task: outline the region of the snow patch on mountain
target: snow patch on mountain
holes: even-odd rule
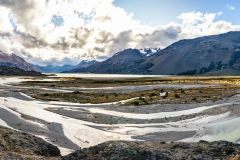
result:
[[[162,49],[158,48],[145,48],[143,49],[138,50],[141,52],[139,53],[141,53],[147,57],[150,56],[154,55],[156,53]]]

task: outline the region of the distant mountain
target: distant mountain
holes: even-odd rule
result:
[[[67,65],[59,66],[51,65],[43,66],[35,65],[35,67],[39,69],[41,72],[46,73],[60,73],[68,71],[73,71],[73,73],[75,69],[88,67],[89,66],[97,62],[98,61],[81,61],[79,64],[75,65]]]
[[[68,73],[73,73],[82,72],[80,71],[97,63],[98,63],[98,62],[94,60],[90,61],[82,60],[84,61],[81,61],[78,65],[74,66],[75,67],[70,70],[66,70],[63,72]]]
[[[156,53],[159,49],[144,49],[140,50],[136,49],[127,49],[117,53],[110,58],[102,62],[96,62],[88,66],[84,67],[79,67],[76,69],[68,71],[71,72],[81,72],[100,73],[116,73],[114,74],[121,73],[126,73],[124,74],[133,73],[147,73],[149,72],[145,69],[150,67],[146,64],[140,67],[138,66],[141,64],[145,61],[145,58]]]
[[[42,66],[36,65],[35,67],[39,69],[41,72],[46,73],[58,73],[74,70],[80,68],[84,68],[89,66],[97,62],[98,61],[88,61],[84,60],[79,63],[80,64],[74,65],[66,65],[60,66],[52,65]]]
[[[240,74],[240,32],[229,32],[224,34],[209,36],[201,37],[193,39],[181,40],[173,44],[162,50],[158,49],[154,49],[155,52],[152,52],[152,49],[144,49],[140,50],[134,49],[128,49],[117,53],[110,58],[102,62],[99,62],[83,69],[75,70],[77,72],[105,73],[139,74],[176,75],[186,75],[205,74],[228,75],[233,75]]]
[[[54,65],[40,66],[36,65],[35,67],[39,69],[42,73],[60,73],[64,71],[71,70],[76,67],[72,65],[55,66]]]
[[[37,71],[37,69],[31,64],[27,62],[22,58],[14,54],[7,54],[1,51],[0,52],[0,66],[16,67],[26,71]]]
[[[90,66],[98,62],[94,60],[87,61],[89,60],[84,60],[82,61],[77,65],[76,64],[75,68],[85,68]]]

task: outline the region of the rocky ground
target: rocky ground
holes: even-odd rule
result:
[[[79,159],[86,160],[120,160],[217,160],[215,159],[222,160],[236,160],[240,159],[239,153],[240,149],[240,145],[227,142],[223,141],[219,142],[214,142],[210,143],[205,141],[201,141],[197,143],[174,143],[166,144],[163,142],[109,142],[92,147],[88,149],[84,149],[71,154],[62,158],[65,160],[81,160]]]
[[[40,138],[34,136],[29,134],[20,132],[2,127],[0,127],[0,159],[8,160],[11,159],[40,159],[48,159],[52,160],[61,158],[60,157],[60,153],[59,149],[55,146],[46,142]]]
[[[92,147],[80,150],[66,156],[62,157],[60,156],[60,152],[58,148],[46,142],[40,138],[34,136],[9,129],[0,126],[0,159],[9,160],[9,159],[16,160],[14,159],[45,160],[43,159],[52,160],[111,160],[178,160],[193,160],[191,159],[200,160],[211,160],[215,159],[222,160],[236,160],[240,159],[240,145],[224,141],[215,142],[211,142],[201,141],[197,143],[176,143],[154,142],[132,142],[122,141],[108,142]]]

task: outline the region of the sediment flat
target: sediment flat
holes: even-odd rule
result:
[[[84,148],[92,146],[108,141],[116,141],[120,140],[129,141],[137,141],[141,140],[152,141],[164,141],[168,142],[175,141],[195,142],[201,140],[228,140],[236,143],[240,138],[238,133],[239,127],[235,125],[240,114],[240,102],[239,98],[240,80],[236,77],[223,77],[219,78],[213,77],[172,77],[122,78],[119,80],[109,78],[106,80],[95,78],[87,79],[89,78],[59,77],[45,77],[41,79],[27,77],[17,78],[0,77],[0,125],[33,134],[43,138],[47,141],[59,147],[64,155],[80,148]],[[231,122],[233,126],[226,132],[225,126]]]

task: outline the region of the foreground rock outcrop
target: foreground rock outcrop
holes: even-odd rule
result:
[[[211,142],[201,141],[197,143],[171,143],[167,144],[162,142],[132,142],[122,141],[112,142],[108,142],[92,147],[80,150],[68,155],[64,157],[61,157],[59,149],[57,147],[50,144],[41,139],[29,134],[20,132],[2,127],[0,127],[0,159],[6,160],[13,159],[11,160],[19,159],[26,160],[24,159],[37,160],[61,160],[59,159],[68,160],[194,160],[216,160],[214,159],[223,160],[240,160],[240,145],[228,142],[223,141],[217,142]]]
[[[7,159],[5,160],[14,159],[60,159],[60,153],[59,149],[55,146],[46,142],[40,138],[27,134],[28,133],[23,133],[5,128],[4,127],[0,127],[0,159]]]
[[[240,149],[240,145],[227,142],[223,141],[219,142],[213,142],[211,143],[203,141],[198,142],[200,143],[174,143],[168,144],[157,142],[109,142],[102,144],[86,149],[81,150],[64,157],[64,160],[194,160],[216,160],[214,159],[223,160],[235,160],[240,159],[239,154]]]

